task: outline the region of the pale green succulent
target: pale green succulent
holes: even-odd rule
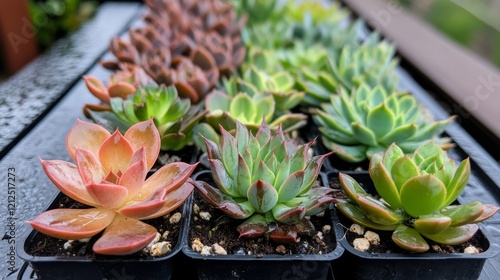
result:
[[[279,71],[269,74],[263,71],[257,69],[254,65],[250,65],[243,73],[241,77],[234,76],[229,79],[224,81],[225,88],[229,95],[235,96],[238,92],[245,92],[251,95],[257,94],[259,92],[269,93],[273,96],[275,103],[275,107],[278,113],[281,113],[290,110],[299,105],[303,98],[305,93],[294,89],[295,82],[294,78],[290,73],[283,71]]]
[[[234,136],[221,126],[220,130],[221,138],[220,144],[204,138],[212,175],[217,187],[213,186],[203,181],[196,181],[195,186],[204,199],[232,218],[246,220],[236,228],[242,237],[250,238],[266,235],[271,239],[280,242],[297,242],[297,235],[314,232],[314,225],[304,217],[318,214],[328,208],[333,199],[330,195],[333,189],[316,183],[322,164],[331,153],[308,158],[308,150],[314,142],[299,145],[285,137],[280,127],[273,132],[264,119],[255,135],[243,124],[237,121]]]
[[[294,0],[281,2],[277,4],[276,1],[260,1],[237,1],[236,8],[243,14],[250,15],[246,25],[242,30],[242,37],[243,41],[248,48],[260,48],[272,50],[285,49],[292,47],[295,43],[300,42],[307,46],[319,44],[323,46],[330,51],[338,50],[347,45],[357,45],[361,35],[360,28],[363,21],[357,20],[354,24],[349,24],[346,20],[350,13],[347,9],[343,9],[336,3],[327,3],[319,1],[305,1],[298,3]],[[252,14],[256,14],[266,20],[253,20]]]
[[[298,129],[306,124],[307,115],[300,113],[293,113],[285,112],[280,115],[276,115],[276,103],[272,94],[267,92],[254,92],[250,89],[243,91],[229,91],[226,93],[219,90],[213,90],[205,99],[205,107],[207,111],[205,119],[214,129],[218,129],[220,123],[226,130],[233,130],[236,126],[236,121],[241,122],[253,132],[257,131],[264,117],[269,126],[275,131],[280,125],[284,131],[289,132]]]
[[[468,241],[478,230],[478,223],[487,219],[496,213],[499,207],[490,204],[486,204],[476,201],[464,204],[453,204],[467,185],[470,175],[470,163],[468,158],[463,160],[457,167],[454,161],[436,143],[430,142],[420,146],[411,154],[405,154],[402,149],[395,144],[390,145],[386,152],[374,154],[370,161],[369,172],[370,176],[380,200],[365,191],[354,178],[346,174],[340,173],[339,177],[341,185],[348,198],[336,200],[336,208],[354,222],[372,229],[393,231],[392,240],[400,247],[406,250],[416,252],[424,252],[430,249],[426,239],[445,245],[455,245]]]
[[[398,77],[394,71],[399,62],[394,56],[396,49],[394,45],[384,40],[380,40],[380,35],[374,32],[359,46],[347,46],[342,49],[339,56],[329,61],[330,71],[331,75],[344,87],[349,90],[362,84],[367,84],[373,88],[378,85],[382,85],[387,91],[393,91],[397,88],[398,82]]]
[[[448,138],[440,136],[448,124],[455,120],[455,115],[445,120],[435,121],[427,110],[421,106],[417,99],[407,92],[400,91],[388,92],[380,85],[373,88],[363,84],[359,87],[354,89],[349,95],[346,90],[341,89],[338,95],[332,95],[330,103],[323,103],[320,108],[312,109],[313,119],[322,135],[321,139],[324,146],[328,149],[336,152],[337,156],[348,162],[361,162],[369,159],[375,153],[383,151],[394,142],[406,153],[411,153],[419,146],[429,141],[434,141],[446,150],[453,146]]]
[[[161,139],[161,149],[166,150],[177,151],[192,143],[192,128],[204,118],[206,111],[202,111],[199,106],[192,105],[189,99],[180,99],[175,86],[167,86],[161,85],[159,86],[138,87],[137,91],[126,99],[118,98],[111,98],[110,102],[111,112],[91,112],[90,115],[94,120],[110,130],[114,130],[118,128],[125,130],[132,125],[152,118],[160,133]]]

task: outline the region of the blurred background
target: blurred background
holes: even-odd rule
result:
[[[389,0],[399,2],[403,7],[429,24],[457,43],[468,48],[496,66],[500,68],[500,0]]]

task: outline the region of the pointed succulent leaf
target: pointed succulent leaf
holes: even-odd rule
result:
[[[238,202],[233,201],[229,200],[225,200],[217,207],[229,216],[236,219],[245,219],[251,216],[256,210],[252,205],[250,201]]]
[[[359,194],[357,199],[359,207],[361,208],[367,217],[376,223],[386,225],[392,225],[400,223],[405,218],[399,212],[395,211],[380,201],[374,198],[370,195],[363,194]]]
[[[297,195],[301,190],[302,185],[305,171],[304,170],[300,170],[290,174],[283,182],[280,186],[278,190],[278,202],[282,203],[288,201],[293,198],[297,196]]]
[[[422,233],[425,237],[436,242],[440,244],[449,245],[456,245],[467,241],[474,236],[479,228],[477,224],[468,224],[462,226],[454,227],[450,227],[436,234],[428,234]]]
[[[397,244],[400,247],[408,251],[419,253],[425,252],[429,250],[429,246],[425,239],[420,235],[418,231],[402,224],[393,232],[392,237],[393,242]]]
[[[395,117],[388,106],[385,102],[374,108],[368,113],[366,123],[368,128],[375,134],[376,138],[380,138],[384,136],[391,131],[392,131],[395,125]]]
[[[238,159],[236,180],[236,187],[241,197],[245,197],[247,194],[248,188],[250,187],[251,181],[251,175],[249,167],[246,163],[243,157],[239,154],[238,155]]]
[[[271,130],[264,118],[260,124],[259,129],[256,134],[255,137],[257,140],[260,147],[264,146],[265,144],[266,143],[267,143],[271,136]]]
[[[356,122],[351,124],[351,127],[353,135],[363,144],[369,146],[373,146],[377,145],[376,138],[375,134],[367,127],[358,122]]]
[[[87,150],[91,152],[96,156],[99,154],[99,150],[103,142],[111,136],[111,133],[101,126],[91,123],[79,120],[77,122],[71,129],[67,135],[66,140],[66,147],[72,159],[76,161],[75,153],[77,147],[81,149]]]
[[[69,197],[84,204],[94,206],[99,206],[98,202],[90,195],[86,189],[79,172],[77,166],[71,163],[65,161],[57,160],[44,160],[40,159],[43,168],[45,172],[49,178],[57,187],[60,191]]]
[[[395,209],[402,207],[402,203],[400,195],[400,190],[392,178],[390,174],[383,162],[380,162],[373,167],[369,169],[369,173],[372,180],[376,189],[378,194],[390,205]]]
[[[204,122],[200,122],[195,125],[192,130],[192,137],[193,141],[195,144],[195,146],[204,152],[207,152],[207,145],[204,140],[203,137],[212,141],[212,143],[220,143],[220,137],[218,133],[209,124]],[[217,152],[219,150],[218,149],[216,145],[214,145],[210,147],[213,148],[217,148]],[[220,157],[216,157],[219,158],[220,160]]]
[[[103,102],[105,103],[109,103],[110,99],[108,91],[106,87],[100,80],[95,77],[86,75],[84,75],[83,78],[87,87],[91,93]]]
[[[441,214],[451,218],[451,226],[459,226],[471,223],[474,223],[475,220],[482,215],[483,211],[483,204],[477,201],[471,202],[466,204],[458,205],[451,205],[445,208],[440,211]]]
[[[211,168],[214,180],[217,185],[222,192],[229,196],[234,197],[238,197],[240,196],[236,186],[233,182],[233,180],[228,173],[223,163],[219,160],[213,160],[209,159],[210,168]],[[230,167],[237,167],[234,165]]]
[[[337,156],[348,162],[360,162],[366,159],[366,146],[362,145],[350,146],[345,145],[341,145],[331,141],[324,137],[321,138],[324,144],[329,150],[334,151]]]
[[[277,203],[272,209],[272,213],[275,219],[278,221],[282,223],[289,224],[296,224],[300,222],[304,217],[306,212],[306,208],[304,206],[300,206],[290,207],[284,204],[281,203]]]
[[[192,174],[198,164],[199,163],[190,164],[182,162],[174,162],[163,166],[159,169],[145,181],[138,195],[134,199],[131,203],[144,201],[146,199],[152,196],[157,190],[165,188],[168,191],[175,189],[183,185],[189,178]]]
[[[256,210],[256,211],[260,213],[264,213],[270,210],[275,206],[278,201],[278,194],[275,188],[269,183],[262,180],[258,180],[249,187],[247,197],[248,195],[248,200],[251,204]]]
[[[400,190],[402,185],[409,179],[416,176],[421,175],[418,167],[408,155],[405,155],[394,162],[391,172],[391,176],[395,184],[398,191]]]
[[[358,200],[358,195],[363,194],[361,195],[366,195],[368,194],[359,184],[353,177],[347,174],[340,172],[339,171],[339,175],[338,175],[341,186],[343,190],[347,195],[347,196],[355,202],[358,203],[357,198]]]
[[[230,178],[236,178],[236,171],[238,160],[238,149],[236,139],[228,132],[221,127],[220,129],[221,133],[221,150],[222,162]]]
[[[255,238],[264,235],[268,230],[268,222],[264,216],[262,215],[255,214],[250,217],[237,227],[237,231],[239,232],[239,237],[242,238]]]
[[[194,189],[194,185],[191,180],[189,180],[179,187],[175,189],[165,192],[163,199],[163,204],[160,209],[150,215],[139,219],[143,220],[147,220],[156,218],[164,216],[177,209],[183,204],[192,193]]]
[[[290,159],[289,155],[285,155],[287,156],[281,161],[280,161],[278,159],[276,163],[280,162],[277,171],[275,171],[275,178],[274,185],[276,188],[278,192],[279,192],[283,184],[283,183],[292,172],[290,170]],[[271,165],[267,164],[265,165],[269,166]],[[272,168],[270,168],[275,170],[277,169]]]
[[[382,144],[386,145],[390,145],[392,143],[398,143],[403,142],[407,139],[408,139],[416,133],[418,129],[418,126],[414,123],[409,123],[411,124],[401,125],[397,126],[396,128],[390,131],[382,137],[377,140]]]
[[[446,188],[441,181],[432,175],[419,175],[406,181],[401,188],[400,193],[401,200],[404,210],[413,217],[418,217],[422,215],[426,215],[431,214],[440,209],[446,198]]]
[[[145,154],[146,158],[146,162],[148,170],[152,168],[159,154],[161,145],[160,140],[160,135],[152,120],[148,120],[143,122],[137,123],[131,126],[124,134],[124,138],[128,140],[134,151],[144,147]]]
[[[317,196],[304,203],[304,205],[306,208],[306,215],[309,216],[316,215],[324,211],[329,208],[331,202],[335,201],[336,200],[332,197],[324,195],[325,196]]]
[[[82,180],[85,185],[96,183],[100,183],[107,175],[107,171],[103,167],[95,155],[88,151],[77,148],[76,153],[76,163]]]
[[[122,186],[114,184],[104,183],[93,183],[85,186],[90,195],[103,207],[109,209],[115,209],[121,206],[125,202],[128,195],[128,189]]]
[[[92,208],[88,209],[54,209],[44,212],[36,217],[34,220],[26,222],[29,224],[35,229],[43,233],[57,238],[66,239],[77,239],[88,238],[100,232],[111,223],[115,215],[114,211],[102,208]]]
[[[326,158],[333,154],[333,152],[331,152],[321,155],[315,156],[310,160],[308,161],[304,170],[305,172],[303,176],[303,181],[301,189],[300,194],[302,194],[310,190],[314,183],[317,179],[323,163]]]
[[[472,222],[474,223],[478,223],[483,221],[489,218],[495,214],[500,208],[498,206],[490,204],[483,204],[483,210],[481,215]]]
[[[133,219],[128,219],[122,216],[117,216],[113,221],[106,229],[101,237],[96,242],[93,246],[93,251],[99,254],[114,255],[130,255],[140,250],[145,247],[155,238],[157,231],[154,227],[143,222]]]
[[[393,164],[395,163],[395,161],[404,156],[404,153],[399,146],[394,143],[392,143],[387,149],[384,153],[383,156],[382,162],[383,164],[386,168],[389,173],[391,172]]]
[[[377,230],[392,231],[396,229],[398,225],[397,224],[389,225],[385,225],[376,223],[367,217],[364,213],[359,206],[349,201],[350,200],[337,199],[335,203],[336,209],[340,210],[341,213],[347,217],[352,221],[361,225],[363,225],[369,228]]]
[[[275,175],[263,161],[257,162],[259,161],[256,161],[257,165],[257,167],[253,169],[254,171],[252,179],[252,182],[255,182],[257,180],[262,180],[268,182],[269,184],[273,184],[275,180]]]
[[[469,158],[467,158],[461,162],[457,168],[453,177],[448,185],[446,186],[447,194],[446,200],[444,201],[442,206],[446,206],[454,202],[463,191],[466,186],[470,176],[470,162]]]
[[[159,189],[149,197],[139,202],[131,203],[127,203],[117,211],[120,214],[129,218],[138,219],[145,219],[145,218],[153,215],[159,211],[165,203],[165,198],[167,191],[166,187],[161,189]]]
[[[444,230],[450,226],[452,222],[451,218],[442,214],[433,214],[429,215],[425,215],[418,217],[414,222],[412,226],[420,232],[430,234],[435,234]]]

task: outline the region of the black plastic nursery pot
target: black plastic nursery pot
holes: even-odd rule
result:
[[[458,279],[462,280],[479,278],[487,259],[495,257],[498,253],[492,243],[493,239],[480,227],[475,236],[478,245],[484,250],[478,254],[456,253],[445,253],[431,252],[421,253],[391,252],[381,253],[361,252],[355,249],[348,240],[346,232],[352,222],[333,207],[332,211],[337,212],[340,223],[343,237],[338,241],[345,250],[341,258],[333,261],[332,265],[336,267],[335,274],[336,279],[360,279],[364,280],[387,279],[443,280]],[[368,174],[355,172],[344,172],[357,180],[360,185],[370,193],[374,193],[374,186]],[[338,171],[331,171],[326,173],[329,184],[338,184]],[[391,242],[389,232],[371,230],[387,238]]]
[[[185,225],[187,233],[183,235],[185,239],[183,243],[182,251],[187,258],[187,262],[196,266],[198,279],[203,279],[207,280],[212,279],[245,279],[249,280],[288,279],[333,279],[331,263],[342,255],[344,249],[335,242],[335,247],[332,251],[322,254],[297,254],[291,255],[269,254],[260,256],[244,254],[210,255],[203,255],[191,249],[191,245],[190,226],[193,222],[193,216],[188,214],[190,217]],[[210,170],[199,172],[193,176],[193,180],[200,180],[213,184],[212,176]],[[332,226],[330,234],[334,236],[335,240],[339,240],[341,236],[337,217],[331,215]],[[190,199],[191,200],[189,204],[193,205],[194,197],[196,194],[196,189]],[[321,172],[321,179],[324,183],[324,174]],[[193,207],[188,211],[191,212]]]
[[[84,280],[95,279],[142,279],[146,280],[163,279],[173,279],[174,269],[175,263],[181,249],[182,229],[184,227],[185,219],[181,219],[179,226],[179,232],[178,236],[174,237],[176,240],[172,247],[171,251],[164,255],[159,257],[146,257],[142,258],[130,256],[121,256],[117,257],[111,256],[90,257],[70,256],[37,256],[29,252],[31,247],[44,237],[41,233],[36,230],[32,230],[21,239],[21,245],[17,247],[18,256],[29,264],[34,273],[29,279],[41,279],[56,280],[69,279],[74,280],[80,279]],[[60,193],[55,196],[47,210],[57,208],[64,194]],[[187,205],[185,202],[179,209],[184,217],[187,212]],[[28,269],[23,267],[23,271],[27,273]],[[20,277],[27,277],[28,275],[20,275]]]

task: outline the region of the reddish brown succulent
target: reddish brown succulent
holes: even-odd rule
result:
[[[193,104],[198,104],[215,85],[221,76],[227,76],[234,74],[245,58],[246,52],[240,36],[240,31],[246,20],[242,18],[238,19],[236,13],[229,2],[214,0],[201,1],[197,0],[146,0],[145,4],[150,8],[144,19],[146,25],[129,30],[130,43],[115,37],[110,44],[110,51],[116,57],[117,61],[101,62],[105,68],[117,70],[119,63],[127,63],[136,65],[144,70],[156,83],[168,86],[173,85],[177,88],[180,97],[189,98]]]

